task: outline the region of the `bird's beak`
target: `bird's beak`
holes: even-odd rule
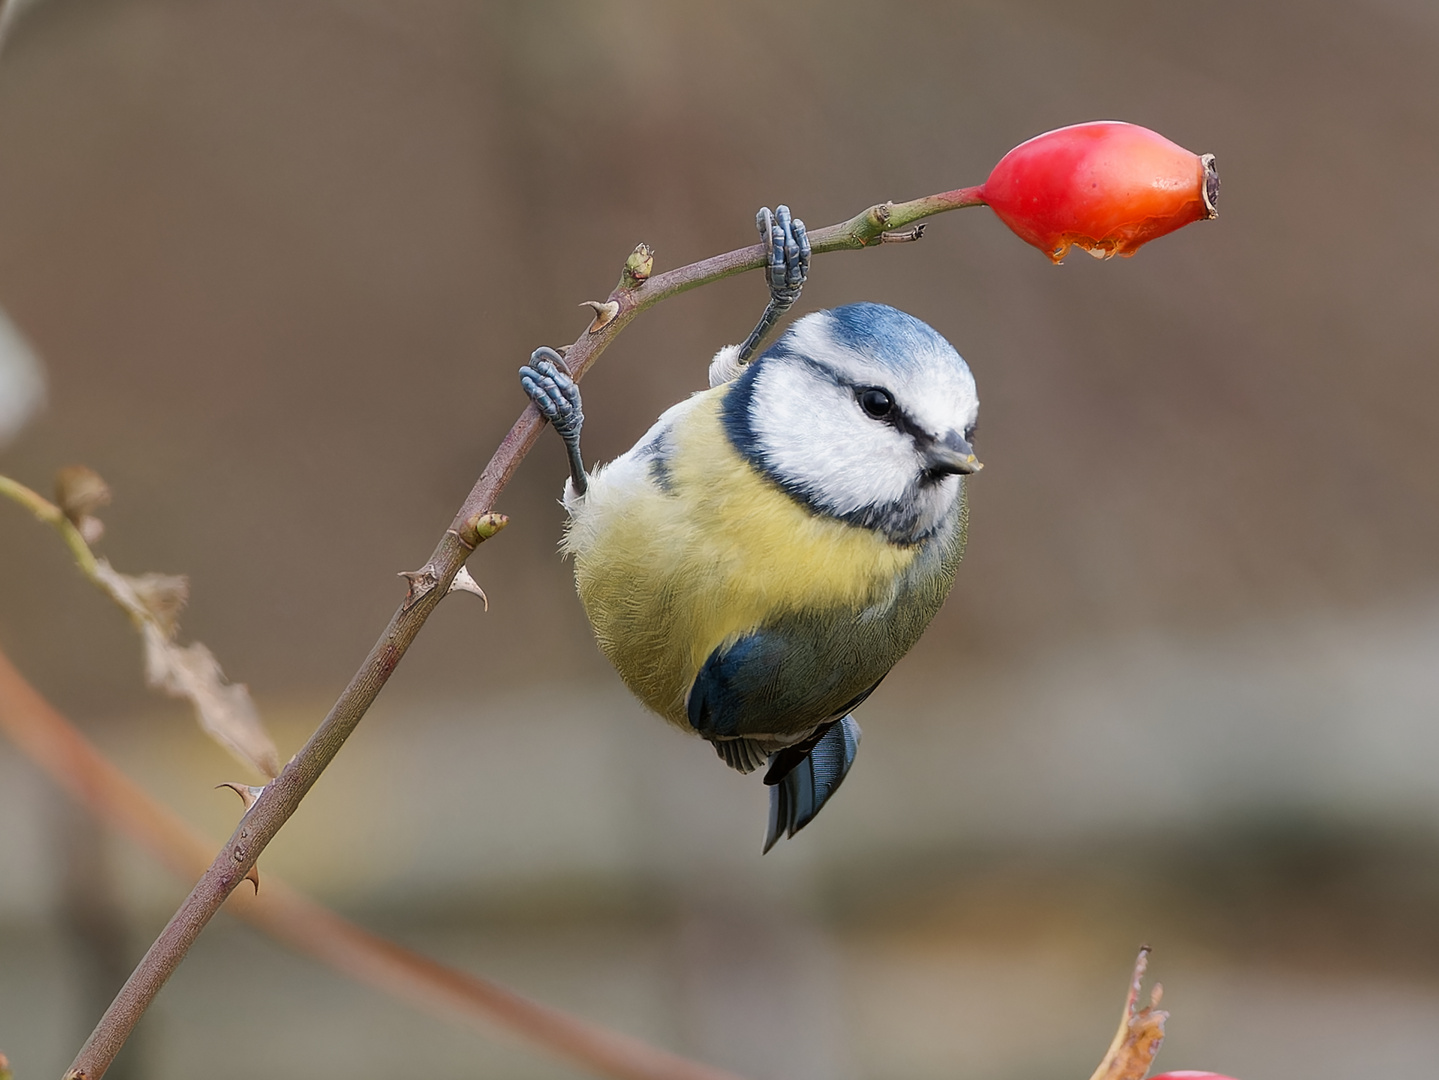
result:
[[[929,471],[935,474],[974,474],[984,467],[978,460],[970,443],[957,433],[951,432],[943,438],[932,440],[926,449],[926,459]]]

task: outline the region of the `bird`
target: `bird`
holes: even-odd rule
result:
[[[709,741],[726,764],[746,774],[763,766],[771,804],[763,852],[810,823],[844,779],[857,753],[861,730],[852,715],[919,638],[951,590],[967,536],[966,478],[982,469],[973,447],[979,405],[974,376],[954,346],[922,320],[888,305],[860,301],[797,318],[763,353],[757,349],[767,331],[797,298],[807,276],[810,250],[803,224],[782,205],[756,218],[766,247],[771,302],[746,342],[721,349],[710,365],[710,387],[668,408],[629,451],[590,472],[584,468],[579,442],[584,416],[578,388],[558,351],[539,348],[519,371],[522,388],[565,441],[571,468],[562,499],[568,518],[561,547],[573,559],[577,591],[601,649],[639,701],[675,726]]]

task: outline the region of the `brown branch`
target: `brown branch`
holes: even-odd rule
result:
[[[628,1080],[740,1080],[733,1074],[685,1059],[533,1001],[485,979],[440,964],[358,927],[267,874],[262,895],[241,891],[228,903],[227,910],[282,942],[365,984],[423,1007],[442,1007],[465,1019],[495,1024],[594,1074]],[[193,878],[207,866],[213,844],[127,777],[55,710],[0,653],[0,729],[63,790],[100,820],[138,844],[178,877]]]
[[[531,403],[501,442],[424,568],[412,574],[410,590],[362,665],[312,737],[262,793],[138,965],[78,1054],[66,1078],[99,1080],[137,1022],[215,912],[245,876],[368,710],[484,532],[479,526],[538,435],[543,421]],[[566,362],[578,379],[630,320],[650,306],[692,288],[764,265],[764,246],[756,244],[637,282],[629,264],[609,299],[619,308],[606,325],[586,332],[566,351]],[[883,233],[946,210],[983,204],[975,188],[966,188],[899,204],[887,203],[871,207],[853,218],[810,234],[814,254],[879,244]]]

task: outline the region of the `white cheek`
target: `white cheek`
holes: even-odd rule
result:
[[[816,377],[801,368],[778,366],[761,372],[753,398],[752,425],[772,469],[783,478],[822,496],[830,508],[840,514],[901,499],[922,467],[910,438],[888,425],[864,416],[856,405],[852,391]]]

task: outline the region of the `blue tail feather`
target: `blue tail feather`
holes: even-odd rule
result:
[[[770,755],[770,767],[764,781],[770,785],[770,817],[764,851],[768,852],[781,836],[793,836],[816,816],[844,779],[857,753],[861,732],[852,716],[848,715],[820,730],[806,752],[796,762],[794,751],[803,749],[796,747]]]

